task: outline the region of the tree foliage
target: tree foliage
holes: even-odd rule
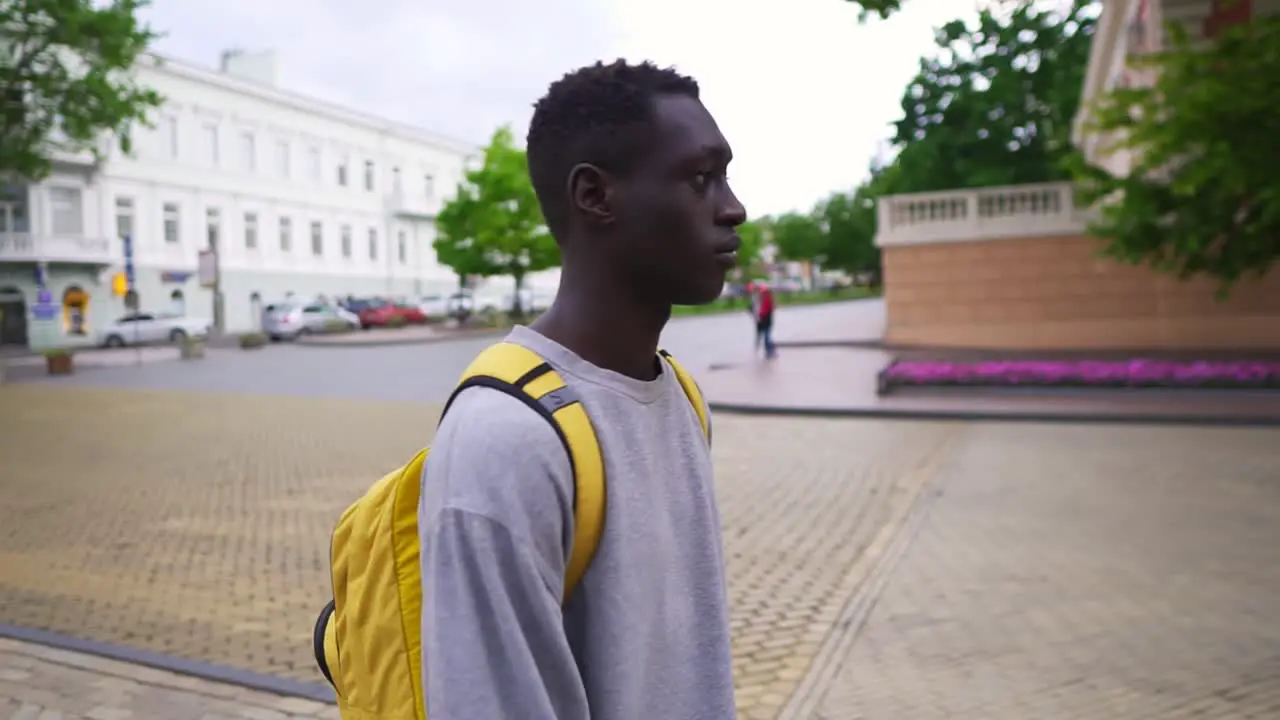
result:
[[[1110,140],[1108,151],[1130,151],[1135,162],[1128,173],[1117,177],[1075,155],[1072,165],[1087,202],[1099,202],[1101,218],[1091,229],[1107,240],[1106,255],[1130,264],[1145,264],[1185,279],[1199,274],[1216,280],[1223,295],[1245,273],[1264,274],[1280,255],[1280,129],[1276,119],[1280,101],[1280,19],[1268,18],[1233,27],[1208,44],[1193,44],[1181,27],[1171,24],[1169,49],[1132,60],[1138,66],[1157,70],[1154,85],[1113,89],[1095,102],[1088,130]]]
[[[869,183],[858,187],[852,193],[835,193],[819,204],[816,210],[826,231],[826,245],[824,253],[824,266],[830,269],[837,269],[852,275],[867,273],[873,277],[873,284],[879,285],[880,269],[880,252],[874,243],[876,228],[876,199]]]
[[[434,244],[438,260],[461,275],[511,276],[516,286],[514,311],[519,315],[519,292],[527,275],[558,266],[560,258],[558,247],[548,231],[529,178],[526,153],[516,147],[509,126],[497,129],[485,151],[481,168],[467,172],[455,195],[440,212],[436,220],[438,234]]]
[[[895,163],[899,168],[892,193],[915,192],[1053,181],[1069,177],[1062,160],[1071,152],[1070,131],[1080,98],[1098,10],[1095,0],[1074,0],[1065,12],[1024,1],[982,9],[975,24],[953,21],[936,30],[937,54],[921,59],[918,74],[906,88],[902,101],[903,118],[896,123],[893,145],[899,150]]]
[[[815,213],[786,213],[772,221],[772,240],[781,259],[792,261],[807,261],[821,263],[825,258],[827,243],[827,234]]]
[[[873,15],[885,20],[891,15],[901,10],[902,4],[902,0],[845,0],[861,7],[860,19],[863,20]]]
[[[761,259],[761,254],[765,244],[765,218],[753,221],[748,221],[736,229],[741,242],[738,252],[738,269],[750,277],[755,273]]]
[[[52,157],[59,152],[104,154],[100,140],[104,133],[114,134],[120,148],[126,153],[131,150],[131,130],[138,123],[146,124],[147,113],[164,101],[156,91],[138,85],[129,72],[157,35],[137,20],[136,13],[148,4],[148,0],[2,0],[0,8],[0,175],[39,180],[50,174]]]

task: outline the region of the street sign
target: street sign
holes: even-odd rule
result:
[[[128,288],[132,288],[135,283],[135,277],[133,261],[133,245],[131,235],[126,234],[121,237],[124,252],[125,266],[124,272]]]
[[[217,260],[215,251],[211,250],[204,250],[199,252],[198,273],[200,285],[207,288],[214,287],[217,283]]]
[[[38,303],[32,306],[32,315],[35,320],[42,321],[51,321],[56,319],[59,313],[60,309],[58,305],[50,303]]]
[[[126,295],[130,289],[128,279],[125,273],[116,273],[112,276],[111,283],[112,293],[118,297],[122,297]]]

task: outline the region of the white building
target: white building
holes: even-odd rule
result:
[[[145,61],[138,70],[141,81],[163,94],[167,103],[153,115],[154,129],[139,128],[130,158],[114,150],[101,165],[89,157],[59,157],[48,180],[25,186],[0,187],[0,339],[7,344],[25,344],[31,310],[38,302],[37,276],[44,272],[49,299],[59,307],[64,333],[91,338],[95,328],[126,312],[125,298],[113,292],[114,279],[125,270],[126,237],[132,238],[134,286],[141,310],[172,310],[215,318],[213,293],[197,281],[199,252],[217,246],[226,331],[245,331],[257,326],[262,305],[288,297],[367,295],[413,296],[450,289],[457,284],[453,272],[437,263],[433,249],[434,215],[462,177],[465,162],[480,149],[370,115],[278,89],[274,55],[227,53],[218,72],[169,59]]]

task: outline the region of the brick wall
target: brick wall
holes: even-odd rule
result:
[[[1216,302],[1211,283],[1197,281],[1182,283],[1141,268],[1122,266],[1095,257],[1097,240],[1074,236],[920,245],[902,245],[883,248],[887,315],[886,341],[898,344],[925,346],[1022,349],[1280,349],[1280,272],[1273,272],[1260,281],[1241,282],[1226,302]]]

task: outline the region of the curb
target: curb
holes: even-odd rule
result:
[[[371,348],[436,344],[440,343],[506,335],[510,331],[509,327],[504,329],[490,329],[470,331],[452,335],[436,336],[421,338],[376,340],[374,341],[326,342],[299,339],[293,343],[296,347],[319,348]]]
[[[717,402],[709,399],[708,405],[713,412],[737,415],[758,415],[762,416],[907,420],[1018,422],[1076,424],[1156,425],[1263,428],[1280,427],[1280,418],[1206,415],[1189,414],[1180,416],[1146,413],[1117,413],[1104,416],[1030,411],[1000,412],[977,410],[951,410],[777,406]]]
[[[188,659],[120,645],[85,639],[44,630],[38,630],[0,623],[0,638],[16,640],[61,650],[80,653],[170,672],[178,674],[270,693],[287,697],[296,697],[336,705],[336,698],[330,686],[319,683],[310,683],[268,675],[203,661]]]

